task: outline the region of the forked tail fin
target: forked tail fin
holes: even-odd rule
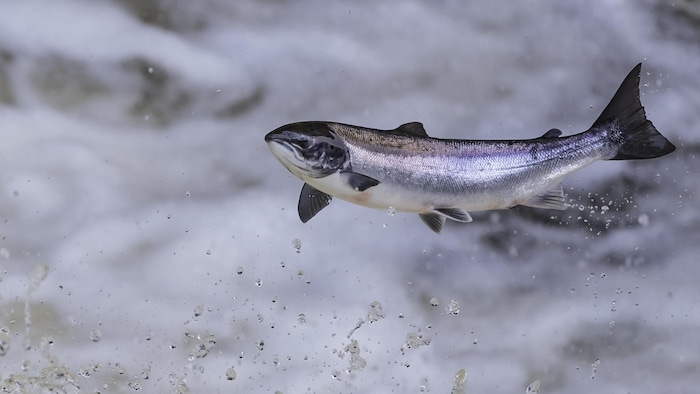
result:
[[[610,102],[590,129],[603,128],[612,128],[618,130],[610,135],[618,149],[616,154],[608,160],[648,159],[659,157],[675,151],[675,146],[656,130],[652,123],[646,117],[645,112],[639,98],[639,90],[641,63],[639,63],[626,77]]]

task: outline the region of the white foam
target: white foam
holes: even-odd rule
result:
[[[675,39],[693,33],[670,9],[645,2],[545,3],[446,3],[426,5],[410,2],[308,4],[246,1],[213,1],[197,6],[174,5],[168,12],[204,21],[199,28],[177,30],[146,23],[121,3],[70,0],[59,2],[22,1],[0,3],[0,90],[0,173],[0,278],[0,339],[9,343],[0,377],[41,375],[51,355],[75,376],[82,390],[123,390],[133,384],[148,392],[170,391],[183,381],[194,392],[322,392],[449,391],[459,370],[467,372],[466,392],[519,391],[537,378],[546,392],[685,391],[694,384],[697,355],[689,350],[697,333],[696,209],[691,200],[698,188],[691,159],[681,151],[651,164],[600,163],[564,181],[564,189],[586,193],[625,173],[633,179],[653,179],[658,186],[636,194],[633,202],[614,201],[605,217],[622,217],[622,224],[599,236],[575,207],[561,214],[562,227],[545,226],[507,210],[495,216],[475,215],[473,224],[448,224],[439,237],[428,230],[415,215],[392,215],[336,201],[306,225],[297,220],[296,205],[301,182],[286,172],[268,151],[262,136],[279,125],[300,120],[331,120],[389,129],[408,121],[423,121],[430,136],[454,138],[530,138],[556,126],[568,134],[588,128],[634,63],[644,59],[643,83],[661,79],[662,86],[642,87],[642,100],[652,121],[669,139],[697,145],[697,39]],[[43,264],[49,272],[29,298],[33,351],[23,351],[24,320],[22,314],[32,267]],[[161,85],[129,67],[136,58],[167,77]],[[363,323],[347,337],[375,300],[381,305],[384,319]],[[431,340],[418,348],[405,348],[408,334]],[[458,315],[444,311],[450,299],[460,306]],[[594,379],[589,375],[595,359],[601,360]],[[638,215],[647,215],[648,225],[638,227]],[[226,380],[232,367],[237,379]],[[357,354],[367,367],[357,367]]]

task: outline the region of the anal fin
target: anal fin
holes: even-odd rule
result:
[[[329,205],[332,199],[332,196],[320,191],[305,183],[302,188],[298,204],[298,213],[301,220],[304,224],[308,221],[324,208]]]
[[[536,208],[549,209],[564,210],[568,207],[565,201],[563,189],[561,183],[557,183],[544,191],[537,194],[521,204],[522,205]]]
[[[435,213],[424,213],[418,215],[421,219],[430,229],[436,233],[440,233],[441,230],[446,220],[445,216]]]

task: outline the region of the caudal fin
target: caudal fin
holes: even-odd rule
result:
[[[618,148],[616,154],[608,160],[648,159],[659,157],[675,151],[675,146],[656,130],[652,123],[646,117],[645,112],[639,98],[639,90],[641,63],[639,63],[626,77],[610,102],[590,129],[604,128],[618,131],[610,134]]]

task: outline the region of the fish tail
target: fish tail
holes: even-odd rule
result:
[[[615,148],[609,160],[649,159],[666,155],[674,151],[676,147],[662,135],[646,117],[645,111],[639,99],[639,90],[641,62],[626,77],[610,102],[592,126],[590,130],[605,129],[612,131],[609,135]]]

